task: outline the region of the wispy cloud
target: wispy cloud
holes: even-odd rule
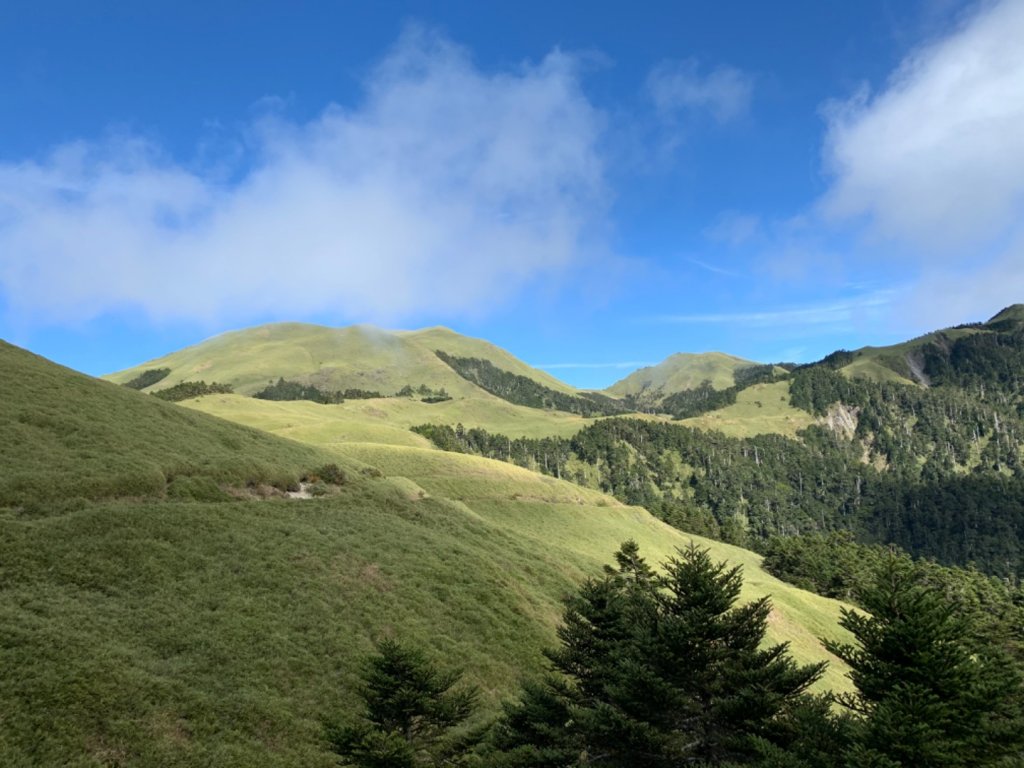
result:
[[[655,67],[648,76],[647,89],[656,109],[663,118],[672,119],[686,112],[707,111],[719,122],[724,123],[742,116],[749,108],[753,92],[753,77],[735,67],[725,66],[718,67],[702,75],[697,59],[683,60],[665,60]]]
[[[695,258],[686,258],[686,261],[707,271],[729,277],[740,277],[740,274],[731,270],[714,265]]]
[[[721,242],[733,247],[738,247],[760,238],[763,234],[763,226],[761,217],[753,214],[742,213],[734,211],[727,211],[720,214],[714,223],[705,231],[705,235],[712,241]]]
[[[656,364],[649,362],[626,361],[622,362],[580,363],[533,364],[533,367],[545,370],[572,369],[632,369],[650,366]]]
[[[319,117],[301,124],[273,114],[247,127],[239,172],[228,182],[224,173],[203,172],[167,156],[159,146],[134,136],[57,146],[44,160],[0,163],[0,296],[18,316],[65,322],[86,320],[113,310],[140,310],[152,317],[219,320],[271,315],[301,317],[323,312],[388,323],[420,312],[440,316],[488,311],[536,279],[556,277],[572,265],[602,250],[607,199],[604,161],[598,150],[605,119],[581,91],[574,57],[555,51],[539,62],[496,74],[479,71],[466,51],[428,30],[411,29],[376,67],[365,84],[365,99],[353,109],[329,104]]]
[[[920,273],[919,283],[907,296],[902,315],[935,326],[987,316],[1004,304],[1024,300],[1024,98],[1024,1],[997,0],[975,4],[952,31],[909,54],[882,89],[872,95],[866,88],[847,101],[829,105],[825,161],[834,178],[820,209],[832,219],[865,221],[872,236],[896,243],[895,255]]]
[[[890,307],[896,295],[896,291],[886,290],[863,296],[826,303],[780,309],[750,312],[664,315],[653,318],[655,322],[678,324],[743,324],[767,326],[818,325],[832,325],[851,322],[873,316],[877,317]]]

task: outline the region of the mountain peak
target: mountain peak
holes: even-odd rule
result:
[[[708,351],[699,353],[680,352],[671,355],[659,364],[642,368],[609,387],[606,392],[618,396],[638,395],[648,391],[657,391],[663,395],[698,387],[705,380],[710,381],[715,389],[724,389],[733,386],[735,370],[754,366],[758,363],[717,351]]]

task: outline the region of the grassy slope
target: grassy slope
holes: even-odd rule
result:
[[[735,437],[747,437],[759,434],[774,433],[795,437],[797,432],[814,423],[814,418],[806,412],[789,405],[789,382],[781,382],[754,385],[738,393],[736,403],[700,416],[680,421],[683,425],[708,430],[716,430]]]
[[[1014,304],[1003,309],[989,320],[986,324],[992,324],[1011,320],[1020,323],[1024,323],[1024,304]]]
[[[664,395],[697,387],[705,380],[710,380],[715,389],[726,389],[734,384],[734,372],[738,369],[757,364],[744,359],[718,352],[708,352],[699,354],[681,353],[673,354],[658,365],[642,368],[607,388],[606,393],[617,396],[637,395],[649,390],[660,390]]]
[[[941,337],[949,340],[953,340],[977,333],[986,333],[984,329],[968,328],[958,328],[933,332],[898,344],[881,347],[865,347],[855,351],[856,357],[851,364],[839,370],[847,376],[867,378],[874,381],[889,381],[908,384],[915,384],[907,359],[923,346]]]
[[[443,387],[456,396],[479,396],[483,391],[455,373],[433,353],[436,348],[460,355],[482,357],[507,370],[533,378],[547,386],[569,392],[574,390],[546,374],[531,368],[504,351],[486,342],[461,336],[441,327],[412,332],[391,332],[364,325],[336,328],[297,323],[276,323],[223,334],[198,344],[106,377],[121,384],[147,369],[169,367],[172,373],[152,389],[161,389],[182,381],[202,379],[232,384],[239,393],[251,394],[279,377],[307,381],[331,389],[359,388],[392,394],[407,384],[415,386],[423,384],[435,389]]]
[[[544,371],[531,367],[508,352],[484,340],[465,336],[443,327],[438,326],[414,331],[397,331],[397,335],[431,352],[438,349],[458,357],[473,357],[487,360],[500,369],[530,378],[549,388],[573,395],[577,390]]]
[[[223,483],[286,482],[323,463],[328,456],[316,449],[184,409],[140,393],[70,371],[5,342],[0,342],[0,429],[0,506],[79,497],[87,499],[162,494],[169,476],[202,475]]]
[[[253,424],[296,440],[321,444],[337,444],[351,442],[379,442],[388,444],[426,446],[427,441],[408,431],[409,427],[423,423],[462,424],[467,428],[480,427],[513,437],[571,436],[595,420],[565,413],[517,406],[493,397],[470,397],[432,404],[404,398],[352,400],[339,405],[322,405],[306,401],[286,402],[263,401],[238,395],[211,395],[189,403],[191,407],[243,423]]]
[[[395,445],[383,443],[392,433],[380,433],[367,442],[338,442],[325,435],[305,433],[303,437],[336,450],[341,456],[379,467],[388,475],[408,479],[431,496],[460,502],[476,515],[519,536],[536,538],[538,542],[568,548],[570,559],[585,554],[594,563],[603,562],[624,538],[635,538],[642,543],[654,559],[659,559],[688,538],[659,522],[642,509],[624,507],[608,496],[501,462],[439,451],[400,440]],[[716,542],[704,541],[721,557],[737,558],[746,565],[751,595],[772,591],[779,603],[778,624],[805,658],[821,658],[822,650],[812,634],[833,633],[838,603],[822,600],[781,583],[760,569],[757,555]],[[245,408],[252,400],[221,398],[207,398],[189,403],[217,413],[222,405],[234,406],[223,415],[257,427],[275,430],[275,422],[260,408]],[[843,685],[837,672],[830,679],[831,685]],[[295,434],[280,426],[282,434]],[[788,610],[796,606],[801,609],[795,614]],[[799,628],[814,627],[811,634]]]
[[[83,377],[6,346],[3,370],[22,370],[3,387],[8,399],[26,405],[22,415],[50,414],[45,430],[20,432],[24,419],[2,420],[5,441],[28,455],[40,452],[33,443],[63,445],[67,467],[100,478],[107,459],[141,453],[158,468],[182,445],[213,475],[252,451],[283,466],[329,455],[352,467],[364,462],[382,467],[390,478],[355,477],[331,499],[204,504],[130,500],[89,504],[69,510],[48,506],[44,494],[32,514],[0,511],[0,765],[326,766],[334,764],[322,746],[322,720],[351,710],[359,663],[375,638],[396,633],[464,666],[470,679],[483,686],[488,712],[513,689],[521,672],[539,669],[541,648],[553,642],[561,598],[608,559],[624,538],[636,538],[649,558],[658,560],[689,539],[645,513],[598,494],[499,462],[377,442],[303,447]],[[772,618],[773,639],[789,639],[800,659],[822,658],[818,635],[835,636],[838,604],[783,585],[760,570],[755,554],[705,541],[720,556],[745,565],[748,597],[772,592],[777,608]],[[50,431],[78,413],[88,414],[89,439],[51,443]],[[60,474],[44,463],[37,478],[57,480]],[[841,670],[833,668],[828,684],[843,687]],[[239,402],[240,397],[197,402]]]

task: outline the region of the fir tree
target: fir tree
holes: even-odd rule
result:
[[[944,597],[921,584],[919,573],[905,560],[891,556],[880,569],[875,584],[861,594],[861,602],[870,615],[844,610],[841,624],[855,636],[856,644],[826,643],[827,648],[849,664],[856,693],[838,697],[841,703],[858,716],[856,744],[848,756],[848,766],[935,768],[1002,765],[1014,757],[1019,761],[1024,744],[1021,715],[1021,675],[1016,663],[994,646],[972,647],[972,630]]]
[[[603,578],[590,580],[568,602],[559,634],[562,646],[548,654],[556,673],[547,682],[526,687],[518,704],[509,706],[497,736],[507,765],[568,766],[600,765],[656,768],[689,764],[756,764],[770,747],[780,748],[792,744],[796,733],[786,720],[810,700],[803,692],[820,676],[824,665],[797,666],[783,644],[761,648],[771,603],[764,599],[736,607],[743,580],[738,569],[712,562],[707,551],[691,545],[665,564],[665,573],[655,573],[639,555],[636,544],[628,541],[616,555],[617,567],[607,567]]]
[[[460,673],[438,671],[421,652],[387,638],[378,645],[378,655],[371,659],[361,692],[365,710],[360,723],[335,729],[329,734],[332,750],[342,758],[342,764],[359,768],[417,768],[421,766],[460,766],[473,744],[473,737],[456,738],[451,731],[464,723],[472,713],[478,695],[474,688],[455,688],[460,679]]]

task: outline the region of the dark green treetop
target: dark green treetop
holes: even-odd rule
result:
[[[936,768],[1014,764],[1024,749],[1021,675],[1018,665],[997,646],[978,644],[966,620],[942,594],[922,583],[921,574],[907,560],[893,556],[880,568],[874,584],[860,594],[860,601],[869,614],[845,610],[840,624],[854,634],[856,644],[826,642],[826,647],[850,665],[856,693],[840,696],[838,701],[858,716],[856,745],[848,758],[848,766]]]
[[[567,601],[559,648],[548,653],[554,672],[547,681],[526,686],[518,703],[508,707],[497,740],[507,766],[631,766],[656,768],[692,764],[715,765],[758,763],[766,749],[780,749],[794,742],[791,713],[813,701],[804,691],[820,676],[824,665],[798,666],[783,645],[761,647],[771,606],[766,598],[736,607],[742,583],[740,571],[712,561],[707,551],[692,545],[664,564],[664,572],[654,572],[640,556],[636,543],[627,541],[616,555],[616,567],[607,567],[602,578],[586,581],[577,595]]]
[[[461,676],[458,672],[438,670],[420,650],[404,646],[395,640],[385,639],[378,646],[378,654],[370,660],[361,693],[365,712],[358,724],[332,729],[329,735],[332,750],[342,757],[342,764],[359,768],[416,768],[420,766],[462,766],[473,744],[472,737],[459,737],[452,732],[472,715],[477,697],[477,690],[466,687],[456,688]]]

